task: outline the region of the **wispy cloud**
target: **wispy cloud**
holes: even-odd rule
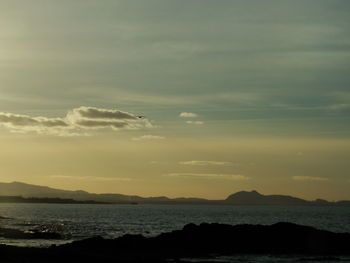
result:
[[[202,121],[186,121],[187,124],[199,125],[203,125],[205,123]]]
[[[198,117],[198,114],[189,112],[181,112],[179,116],[179,117],[186,118],[194,118]]]
[[[250,178],[244,175],[236,174],[217,174],[199,173],[167,173],[169,174],[165,174],[162,176],[171,177],[177,177],[188,178],[207,179],[220,179],[227,180],[240,181],[249,180]]]
[[[131,113],[126,112],[114,109],[103,109],[92,107],[87,107],[83,106],[72,110],[67,113],[66,119],[72,124],[79,127],[86,129],[91,129],[112,128],[113,130],[126,129],[139,129],[145,127],[152,127],[151,123],[146,119],[141,116],[137,116]]]
[[[78,176],[60,175],[51,175],[50,178],[59,179],[78,180],[82,180],[87,181],[85,180],[92,181],[130,181],[133,179],[129,178],[113,177],[107,177],[89,176]]]
[[[193,160],[191,161],[185,161],[179,162],[179,164],[184,165],[202,166],[214,165],[219,166],[232,165],[232,163],[231,162],[215,161],[207,161]]]
[[[326,107],[330,110],[338,111],[339,110],[346,110],[350,109],[350,104],[347,104],[343,103],[341,104],[334,104],[330,106]]]
[[[308,176],[293,176],[292,179],[298,181],[329,181],[329,179],[324,177]]]
[[[64,136],[69,136],[86,135],[88,130],[109,129],[115,130],[126,129],[135,129],[148,128],[152,127],[150,121],[145,118],[126,112],[114,109],[103,109],[99,108],[82,106],[81,107],[70,110],[65,117],[61,118],[34,117],[26,115],[22,115],[10,113],[0,112],[0,125],[8,129],[13,132],[23,133],[34,132],[41,134]]]
[[[12,132],[19,133],[24,133],[35,132],[39,134],[53,135],[64,136],[74,136],[78,134],[72,125],[64,118],[56,118],[36,117],[32,117],[27,115],[23,115],[10,113],[0,112],[0,126],[4,127]],[[79,133],[82,135],[84,133]]]
[[[166,138],[162,136],[148,135],[142,135],[144,136],[136,137],[135,137],[131,139],[135,141],[150,140],[162,140]]]

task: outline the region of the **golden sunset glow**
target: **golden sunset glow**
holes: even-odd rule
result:
[[[0,13],[1,38],[0,51],[0,182],[17,181],[69,190],[83,190],[95,193],[116,193],[145,196],[192,197],[222,199],[236,191],[253,189],[266,194],[286,194],[308,199],[324,198],[328,200],[350,199],[350,139],[349,135],[350,91],[349,18],[345,8],[332,1],[306,2],[296,5],[291,1],[242,1],[151,1],[2,1]]]

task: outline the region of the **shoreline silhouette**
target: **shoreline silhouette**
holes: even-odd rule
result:
[[[154,237],[145,237],[141,235],[135,235],[127,234],[121,237],[113,239],[105,239],[99,236],[61,245],[53,245],[47,248],[23,247],[0,245],[1,262],[82,262],[170,262],[184,262],[183,258],[195,258],[244,254],[249,255],[297,255],[301,258],[308,256],[325,259],[334,258],[339,256],[350,255],[350,233],[336,233],[307,226],[284,222],[271,225],[251,225],[247,224],[237,225],[218,224],[214,223],[190,224],[185,225],[182,229],[160,234]]]

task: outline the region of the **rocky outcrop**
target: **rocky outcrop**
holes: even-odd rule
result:
[[[59,246],[53,246],[49,248],[34,249],[0,246],[0,254],[5,255],[16,262],[25,259],[25,262],[164,262],[170,259],[176,260],[183,258],[216,255],[255,254],[270,254],[310,255],[317,257],[344,255],[350,255],[350,233],[335,233],[314,228],[290,223],[278,223],[270,226],[258,225],[240,225],[204,224],[198,225],[190,224],[179,230],[161,234],[155,237],[147,238],[141,235],[125,235],[119,238],[111,240],[95,237]]]
[[[63,236],[58,233],[54,232],[44,231],[35,230],[29,231],[27,232],[15,229],[5,228],[0,228],[0,237],[10,239],[63,239]]]

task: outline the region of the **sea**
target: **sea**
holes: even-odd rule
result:
[[[22,231],[45,231],[61,233],[65,240],[25,240],[0,238],[0,243],[9,245],[45,247],[55,244],[61,244],[99,235],[108,238],[115,238],[127,234],[141,234],[145,236],[154,236],[164,232],[182,229],[185,224],[192,223],[199,224],[204,222],[209,223],[240,224],[259,224],[268,225],[280,222],[291,222],[340,233],[345,232],[350,232],[350,207],[312,206],[241,206],[219,205],[166,205],[132,204],[128,205],[106,204],[36,204],[0,203],[0,228],[18,229]],[[278,256],[242,256],[214,258],[218,262],[281,262],[286,263],[293,262],[315,262],[313,258],[307,259]],[[325,259],[321,262],[350,262],[350,257],[346,258]],[[212,263],[214,259],[210,259]]]

